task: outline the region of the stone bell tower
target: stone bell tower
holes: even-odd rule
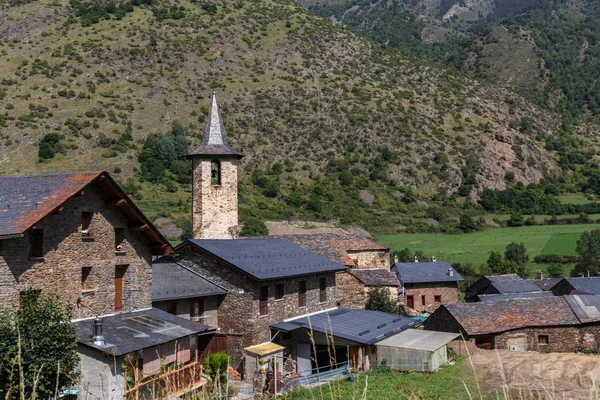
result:
[[[213,91],[211,106],[204,130],[201,144],[190,152],[187,157],[193,161],[193,187],[192,192],[193,204],[193,239],[229,239],[237,237],[239,232],[238,221],[238,162],[243,156],[228,144],[224,127],[221,121],[215,91]]]

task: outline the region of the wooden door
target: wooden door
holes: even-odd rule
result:
[[[349,359],[353,368],[358,368],[359,352],[359,347],[355,347],[351,346],[350,348],[349,346]]]
[[[205,358],[214,353],[219,352],[227,352],[228,344],[228,339],[226,335],[221,333],[216,333],[211,335],[199,335],[197,343],[197,350],[199,354],[199,361],[201,361]]]
[[[406,306],[409,308],[414,309],[414,297],[415,296],[409,295],[406,300]]]
[[[115,269],[115,311],[121,311],[123,307],[123,278],[126,270],[126,266],[116,266]]]

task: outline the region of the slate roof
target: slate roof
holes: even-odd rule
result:
[[[290,332],[299,329],[311,329],[311,325],[313,331],[330,334],[337,337],[353,341],[357,343],[369,345],[378,342],[399,332],[419,324],[419,322],[409,318],[377,311],[339,308],[334,310],[324,312],[305,317],[290,320],[271,325],[271,328],[286,332]]]
[[[492,283],[505,283],[510,282],[521,281],[523,280],[519,275],[515,274],[506,274],[502,275],[496,275],[484,276]]]
[[[118,356],[183,338],[202,332],[214,331],[214,328],[173,315],[158,309],[154,308],[132,312],[102,317],[103,321],[103,334],[106,343],[105,347],[94,345],[92,341],[93,331],[93,318],[76,322],[78,330],[79,343],[107,354]]]
[[[596,295],[568,295],[563,296],[581,323],[587,323],[600,321],[600,296]]]
[[[579,321],[571,309],[564,297],[542,297],[538,298],[518,299],[508,301],[465,303],[460,303],[440,306],[440,310],[445,308],[457,321],[469,335],[490,334],[527,327],[555,326],[566,325],[578,325]]]
[[[201,144],[194,149],[188,154],[188,158],[194,156],[211,155],[215,156],[232,155],[239,159],[243,157],[241,153],[232,148],[227,141],[225,129],[221,119],[216,97],[216,93],[214,90],[212,96],[211,108],[207,117],[205,127],[202,138]]]
[[[554,286],[560,282],[563,278],[548,278],[544,279],[537,279],[529,280],[534,284],[540,289],[546,291],[551,291]]]
[[[96,185],[104,192],[108,199],[124,199],[125,203],[119,208],[128,219],[131,224],[146,227],[142,232],[156,249],[163,249],[153,254],[162,254],[174,251],[170,244],[133,203],[106,171],[92,171],[90,172],[78,172],[43,174],[20,176],[0,176],[0,237],[23,234],[43,218],[57,211],[68,200],[82,192],[85,188],[92,184]]]
[[[160,260],[153,263],[152,268],[152,301],[160,301],[201,297],[216,295],[226,294],[227,290],[213,283],[187,268],[175,262],[171,262],[163,260]]]
[[[284,239],[303,248],[321,255],[341,264],[351,267],[355,267],[353,259],[349,256],[348,252],[357,251],[366,251],[370,250],[375,251],[384,251],[389,250],[389,248],[367,238],[352,234],[302,234],[300,235],[286,235],[270,236]]]
[[[177,247],[177,250],[188,243],[224,261],[241,272],[257,280],[266,280],[309,275],[317,273],[333,272],[347,269],[347,267],[315,253],[304,249],[294,244],[280,238],[250,238],[246,239],[211,239],[204,240],[190,239]]]
[[[380,268],[376,268],[372,269],[351,269],[350,273],[356,277],[366,286],[400,286],[400,282],[398,280],[396,275],[392,272],[386,269]]]
[[[494,282],[489,285],[492,286],[501,294],[511,293],[515,293],[536,292],[541,291],[538,286],[530,281],[524,280],[519,281],[503,282]]]
[[[582,277],[578,278],[565,278],[573,287],[577,293],[582,294],[596,294],[600,295],[600,277]]]
[[[396,273],[399,279],[404,283],[415,283],[438,282],[455,282],[463,280],[462,276],[447,262],[413,262],[411,263],[395,263],[392,268],[392,272]],[[452,276],[448,275],[449,268],[454,271]]]
[[[554,294],[550,291],[538,291],[536,292],[527,292],[515,293],[493,294],[480,294],[477,296],[480,302],[492,302],[508,300],[528,298],[545,297],[554,297]]]

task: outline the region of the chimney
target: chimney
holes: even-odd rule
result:
[[[543,278],[543,274],[541,270],[538,270],[536,273],[536,279],[538,280],[542,280]]]
[[[449,268],[448,271],[448,275],[451,277],[453,277],[454,273],[454,270],[451,268]]]
[[[579,275],[580,278],[584,278],[585,276],[586,275],[582,272],[580,272]]]
[[[587,273],[588,273],[587,275],[588,279],[591,275],[590,274],[590,270],[588,270]]]
[[[434,256],[431,257],[431,262],[436,262],[436,257]]]
[[[398,256],[396,254],[394,257],[394,262],[395,264],[399,262]]]
[[[414,262],[417,263],[419,262],[418,258],[415,254],[414,258]]]
[[[94,345],[99,346],[105,346],[105,340],[103,336],[103,321],[101,318],[97,317],[93,320],[93,336],[92,340]]]

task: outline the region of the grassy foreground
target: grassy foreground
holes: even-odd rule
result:
[[[359,399],[389,400],[404,399],[461,399],[478,398],[478,392],[472,371],[466,358],[459,356],[455,359],[455,364],[442,367],[438,372],[426,374],[412,372],[406,374],[397,372],[385,373],[360,373],[355,376],[355,382],[343,381],[332,382],[321,387],[297,389],[287,394],[284,398],[289,400],[320,399],[350,400]]]
[[[382,235],[377,238],[379,242],[388,246],[393,250],[408,248],[413,251],[420,250],[429,255],[435,255],[438,260],[454,263],[467,263],[478,265],[487,261],[490,251],[498,251],[503,253],[506,246],[512,242],[524,243],[531,259],[540,254],[576,255],[576,243],[583,232],[600,228],[600,224],[586,224],[584,225],[557,225],[527,226],[516,228],[501,228],[468,234],[447,235],[439,234],[408,234]]]

